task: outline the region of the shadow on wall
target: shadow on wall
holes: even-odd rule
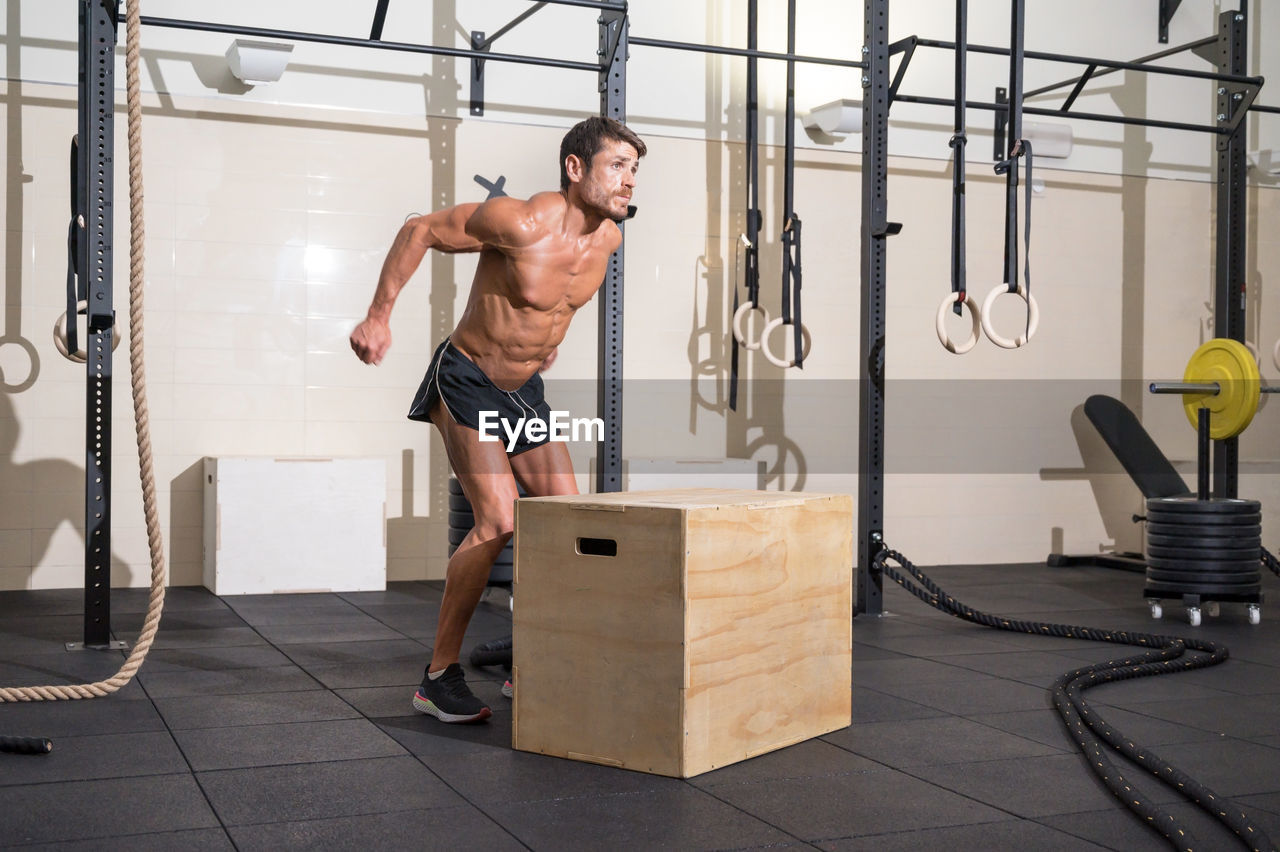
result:
[[[1142,552],[1142,528],[1132,521],[1132,517],[1142,506],[1141,499],[1132,481],[1085,413],[1082,403],[1071,411],[1070,424],[1082,461],[1082,468],[1069,470],[1042,469],[1039,474],[1042,481],[1075,481],[1084,480],[1089,483],[1099,514],[1111,543],[1102,543],[1097,551]],[[1050,553],[1064,553],[1064,531],[1059,526],[1053,529]]]
[[[738,345],[731,330],[733,295],[738,290],[740,304],[747,296],[737,287],[746,265],[738,235],[746,233],[750,190],[746,147],[708,141],[706,149],[708,248],[696,267],[688,354],[690,365],[690,432],[696,433],[699,410],[707,410],[726,420],[725,457],[765,460],[764,488],[801,491],[806,484],[808,465],[800,445],[786,434],[784,371],[770,364],[758,351]],[[781,243],[765,239],[770,220],[777,221],[774,231],[781,231],[780,214],[761,216],[758,251],[761,305],[772,313],[779,307],[776,271],[782,267]],[[723,102],[722,65],[709,56],[706,109],[708,129],[728,125],[745,127],[749,114],[744,101]],[[769,164],[762,157],[758,163],[760,177],[759,202],[762,212],[781,206],[782,154],[777,150],[759,144],[758,153],[774,155],[772,184],[766,178]],[[716,9],[708,6],[707,25],[711,42],[724,37]],[[736,411],[729,408],[730,372],[735,350],[738,358]],[[728,154],[729,209],[743,211],[722,220],[726,150]],[[733,258],[725,258],[719,248],[730,244]],[[715,397],[709,401],[702,392],[710,385]],[[704,358],[702,337],[710,338]],[[700,317],[699,297],[706,298]],[[714,254],[711,240],[718,241]]]
[[[6,25],[6,168],[4,325],[0,337],[0,393],[19,393],[33,386],[40,372],[40,361],[36,346],[21,333],[25,188],[34,178],[23,169],[23,95],[19,45],[21,41],[21,3],[10,3],[7,10]]]
[[[15,461],[19,447],[21,430],[10,393],[0,393],[0,481],[3,485],[2,504],[7,506],[3,526],[12,534],[30,533],[26,548],[19,539],[5,549],[8,564],[0,564],[0,580],[9,587],[17,588],[17,575],[25,570],[27,577],[21,588],[30,588],[32,577],[45,558],[54,535],[64,523],[70,524],[84,541],[85,472],[83,467],[62,459],[42,459],[19,463]],[[129,564],[113,553],[111,557],[112,582],[127,580],[131,576]]]

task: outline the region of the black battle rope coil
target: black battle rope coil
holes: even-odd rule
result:
[[[28,737],[0,736],[0,753],[29,754],[46,754],[52,752],[53,744],[50,739],[38,737]]]
[[[955,88],[955,111],[954,134],[948,143],[953,150],[952,239],[951,250],[951,288],[956,297],[952,310],[958,316],[963,315],[963,306],[967,293],[965,257],[965,147],[967,143],[965,102],[967,85],[966,79],[967,63],[967,0],[957,0],[956,7]]]
[[[1099,716],[1082,697],[1085,690],[1106,683],[1213,666],[1225,661],[1230,653],[1224,645],[1197,639],[1010,619],[977,611],[951,597],[898,551],[885,548],[874,558],[872,566],[923,601],[944,612],[967,621],[1002,630],[1147,647],[1152,649],[1138,655],[1079,668],[1058,677],[1051,690],[1056,708],[1095,775],[1133,812],[1166,838],[1174,848],[1188,851],[1203,849],[1189,831],[1124,778],[1106,756],[1103,741],[1188,798],[1235,833],[1247,847],[1258,852],[1276,849],[1267,835],[1251,821],[1238,805],[1220,796],[1147,749],[1138,746]],[[1280,562],[1264,550],[1264,561],[1280,576]],[[893,559],[919,586],[886,563]],[[1184,659],[1187,648],[1203,654]]]

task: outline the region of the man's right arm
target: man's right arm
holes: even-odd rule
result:
[[[450,253],[479,251],[484,244],[467,233],[467,222],[481,205],[469,203],[408,220],[397,234],[383,264],[376,289],[365,318],[350,335],[350,343],[357,356],[365,363],[379,364],[391,343],[389,324],[391,312],[399,293],[417,269],[429,249]]]

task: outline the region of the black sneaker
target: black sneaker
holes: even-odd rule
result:
[[[413,705],[416,710],[436,717],[442,721],[450,723],[464,723],[481,721],[491,717],[491,709],[471,693],[466,683],[463,668],[457,663],[449,665],[439,677],[433,680],[425,676],[413,699]]]

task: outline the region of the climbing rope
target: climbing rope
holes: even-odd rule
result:
[[[996,629],[1139,646],[1152,649],[1140,654],[1076,669],[1057,678],[1051,690],[1055,706],[1095,775],[1128,807],[1179,850],[1202,849],[1190,832],[1125,778],[1107,757],[1103,741],[1191,800],[1230,829],[1253,851],[1265,852],[1276,847],[1234,802],[1219,796],[1149,750],[1138,746],[1104,720],[1083,698],[1083,691],[1105,683],[1213,666],[1228,659],[1228,648],[1215,643],[1196,639],[1010,619],[975,610],[950,596],[900,553],[886,548],[873,559],[873,566],[919,599],[950,615]],[[1263,561],[1280,576],[1280,563],[1263,549]],[[893,559],[916,583],[886,563]],[[1188,648],[1201,654],[1185,657]]]
[[[18,702],[91,698],[109,695],[127,685],[141,666],[151,647],[159,625],[165,593],[166,573],[157,507],[146,391],[143,345],[143,297],[145,233],[143,215],[143,191],[141,137],[141,110],[138,72],[140,19],[139,0],[128,0],[126,18],[126,82],[130,193],[130,364],[145,519],[151,558],[151,584],[149,601],[142,630],[132,651],[118,672],[110,679],[88,684],[0,688],[0,702]]]

